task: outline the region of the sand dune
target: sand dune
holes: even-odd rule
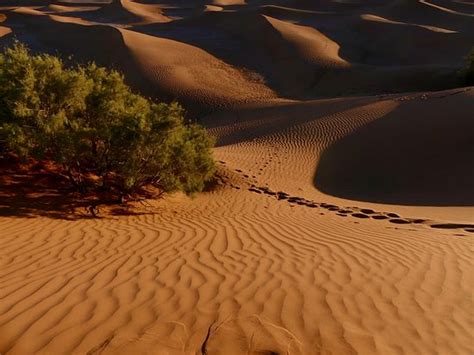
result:
[[[126,0],[120,0],[93,11],[80,10],[79,4],[74,11],[64,14],[64,7],[57,8],[57,14],[78,18],[93,24],[114,24],[134,32],[148,34],[147,38],[137,35],[148,50],[141,50],[140,58],[150,56],[146,61],[157,61],[155,48],[160,47],[156,39],[163,38],[191,45],[176,52],[178,60],[196,56],[190,52],[205,51],[223,63],[211,66],[225,67],[227,79],[216,81],[217,73],[204,65],[199,71],[209,73],[207,82],[199,87],[181,83],[181,78],[169,77],[177,83],[173,89],[163,88],[159,81],[150,80],[149,69],[133,63],[123,64],[124,51],[115,51],[118,58],[112,61],[102,51],[85,49],[86,39],[80,47],[60,35],[50,36],[56,22],[34,24],[35,20],[25,18],[9,19],[12,23],[16,22],[20,25],[14,35],[43,49],[54,51],[59,45],[53,42],[62,42],[61,50],[90,60],[117,65],[119,69],[134,72],[128,75],[129,82],[148,94],[166,99],[178,98],[194,109],[226,105],[273,97],[272,91],[280,96],[293,99],[343,95],[439,89],[455,85],[453,74],[461,65],[474,40],[472,32],[466,30],[468,24],[473,24],[470,17],[448,14],[438,12],[418,23],[416,17],[400,18],[399,14],[405,3],[376,7],[369,3],[363,9],[363,14],[354,11],[326,12],[305,3],[296,8],[252,5],[244,11],[229,10],[215,11],[199,2],[188,1],[182,4],[193,14],[180,20],[169,14],[171,4],[142,3]],[[79,36],[87,37],[92,30],[77,27],[73,30]],[[220,84],[230,80],[240,84],[215,90]],[[33,11],[51,13],[55,6]],[[463,27],[451,26],[460,16]],[[236,7],[232,5],[220,4],[220,10]],[[23,23],[29,23],[35,29],[22,29]],[[85,25],[84,21],[61,21]],[[203,87],[211,93],[197,93]],[[156,67],[151,69],[154,73],[162,71]],[[240,93],[235,92],[237,87],[242,89]],[[450,21],[439,22],[439,18]],[[132,71],[130,66],[138,66]],[[175,5],[173,9],[181,9]]]
[[[393,3],[393,4],[383,11],[391,16],[391,18],[399,19],[404,22],[411,22],[426,25],[431,25],[448,28],[453,30],[462,31],[466,31],[473,26],[473,18],[460,13],[455,13],[431,6],[420,1],[401,0]]]
[[[234,190],[186,201],[174,200],[152,209],[158,214],[91,221],[87,220],[73,222],[43,219],[2,219],[2,258],[1,349],[10,353],[84,353],[102,350],[106,353],[145,353],[152,349],[160,353],[194,353],[200,348],[209,326],[214,325],[208,347],[210,353],[239,354],[249,350],[300,353],[395,353],[401,348],[408,352],[426,353],[444,350],[454,353],[469,353],[469,310],[472,305],[468,296],[471,284],[466,274],[469,267],[469,237],[454,237],[450,231],[435,231],[424,226],[396,226],[384,221],[343,218],[326,211],[277,201],[266,195]]]
[[[66,6],[54,4],[47,6],[47,9],[43,9],[41,10],[45,13],[51,12],[52,13],[59,13],[66,14],[66,13],[70,16],[75,12],[95,11],[100,8],[96,6]]]
[[[7,27],[1,26],[0,27],[0,37],[4,36],[10,33],[11,33],[11,29]]]
[[[125,44],[132,54],[145,78],[150,81],[151,90],[157,88],[185,102],[189,100],[212,106],[226,105],[226,103],[252,101],[272,97],[273,93],[257,81],[253,82],[250,77],[201,50],[195,47],[171,40],[157,38],[130,31],[120,30],[123,36]]]
[[[324,152],[316,173],[316,185],[322,190],[328,193],[356,200],[369,200],[387,203],[434,206],[439,205],[453,206],[458,205],[472,206],[474,202],[472,183],[474,179],[474,168],[468,163],[472,158],[474,137],[470,112],[474,110],[472,91],[460,91],[429,95],[416,95],[399,98],[405,101],[389,114],[340,141]],[[450,112],[451,119],[446,119],[446,110]]]
[[[90,61],[120,69],[134,89],[159,99],[182,101],[218,141],[214,151],[219,173],[215,188],[192,198],[177,194],[126,206],[98,206],[99,219],[91,216],[84,201],[71,200],[58,183],[48,186],[48,178],[29,171],[12,171],[0,165],[0,354],[393,354],[469,354],[473,353],[472,238],[474,231],[473,110],[474,87],[458,88],[456,73],[473,41],[471,3],[445,0],[342,1],[279,0],[122,0],[109,3],[91,0],[43,1],[9,0],[0,4],[0,46],[8,45],[16,37],[34,50],[73,56],[80,62]]]
[[[364,38],[370,38],[370,45],[358,49],[366,52],[356,53],[352,61],[368,64],[385,65],[448,65],[458,58],[454,65],[462,62],[464,54],[468,52],[472,39],[472,34],[456,33],[447,29],[416,26],[398,22],[384,21],[374,21],[372,17],[362,16],[363,21],[354,23],[352,28],[357,30],[360,36]],[[440,52],[440,44],[444,50]]]
[[[437,206],[446,205],[472,206],[472,170],[468,163],[472,150],[472,121],[470,117],[472,94],[471,89],[457,89],[433,94],[420,93],[382,97],[321,100],[305,102],[291,102],[212,115],[203,121],[218,138],[217,152],[226,151],[225,155],[217,155],[225,161],[228,154],[247,175],[262,178],[276,191],[280,190],[295,194],[304,194],[308,198],[338,204],[349,203],[335,196],[355,200],[360,205],[361,201],[368,201],[393,204],[389,207],[402,213],[407,210],[403,207],[394,205],[409,205],[409,211],[413,211],[413,205]],[[463,213],[455,208],[452,214],[444,208],[445,217],[468,221],[472,210],[468,209]],[[436,217],[438,212],[429,209],[421,208],[420,212],[426,217]],[[444,113],[449,107],[455,118],[446,121]],[[363,204],[368,209],[378,205]],[[424,187],[418,186],[421,179]]]
[[[279,92],[290,96],[300,92],[312,84],[314,78],[322,75],[330,68],[344,67],[348,65],[339,55],[339,46],[313,28],[290,24],[267,16],[252,13],[248,14],[228,13],[219,12],[207,14],[204,18],[195,19],[190,23],[194,26],[210,26],[215,32],[224,33],[233,38],[239,38],[240,44],[236,49],[238,50],[247,49],[238,55],[232,50],[232,64],[237,65],[247,64],[249,68],[256,71],[269,81],[268,85]],[[244,57],[246,51],[251,51],[258,59],[253,64]],[[225,54],[218,50],[216,55],[228,58]]]
[[[139,24],[159,22],[167,22],[171,20],[163,15],[159,5],[153,5],[143,4],[129,0],[116,0],[104,6],[99,10],[94,13],[92,18],[97,21],[109,23],[132,24]]]
[[[360,15],[362,19],[377,22],[392,24],[399,25],[405,25],[423,28],[426,29],[430,31],[444,33],[456,33],[458,32],[447,29],[437,27],[433,26],[420,25],[416,24],[400,22],[387,19],[382,17],[369,14]]]
[[[373,14],[353,14],[343,15],[305,10],[294,12],[289,17],[270,11],[266,6],[256,10],[209,12],[168,24],[153,26],[142,26],[134,30],[155,36],[164,37],[183,42],[202,48],[228,63],[240,67],[244,67],[259,74],[267,85],[281,96],[291,98],[343,95],[355,93],[398,92],[413,90],[439,89],[448,86],[454,69],[460,66],[474,39],[469,31],[457,31],[446,28],[392,20]]]
[[[136,29],[156,36],[161,36],[187,43],[203,48],[217,57],[235,66],[244,67],[262,77],[261,81],[274,90],[284,95],[292,94],[306,88],[317,70],[325,70],[320,66],[316,66],[309,61],[315,59],[320,63],[329,57],[318,61],[317,55],[329,40],[315,30],[307,28],[303,29],[306,36],[300,35],[298,30],[292,32],[288,27],[294,27],[290,24],[282,23],[254,12],[217,12],[213,11],[172,23],[168,26],[161,25],[153,27],[148,26]],[[280,30],[294,34],[284,38]],[[337,55],[337,49],[332,52]],[[253,56],[247,56],[250,51]],[[330,44],[334,47],[338,46],[335,44]]]
[[[111,65],[128,74],[127,79],[135,87],[152,96],[165,97],[169,99],[177,99],[192,106],[199,104],[199,107],[231,105],[233,103],[259,100],[273,96],[272,91],[250,77],[244,72],[229,66],[196,47],[165,39],[157,38],[128,30],[79,21],[73,17],[71,21],[65,21],[65,18],[52,15],[47,16],[38,10],[22,8],[9,13],[6,24],[22,23],[22,28],[15,32],[19,39],[29,38],[30,43],[41,48],[56,48],[67,54],[71,54],[81,61],[95,60],[99,63]],[[110,46],[111,50],[101,51],[104,45]],[[31,40],[30,33],[34,33],[35,41]]]
[[[441,6],[446,7],[459,13],[464,13],[468,15],[472,15],[474,12],[474,5],[472,2],[460,1],[432,0],[430,2],[430,3]]]

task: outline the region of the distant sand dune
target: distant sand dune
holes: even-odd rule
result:
[[[198,48],[171,40],[157,38],[130,31],[120,30],[123,36],[126,45],[130,51],[143,75],[150,83],[150,90],[156,88],[183,101],[190,100],[213,106],[225,105],[226,103],[250,101],[272,97],[273,93],[260,83],[249,80],[244,73],[235,69]]]
[[[467,31],[473,24],[474,19],[470,16],[463,16],[465,15],[442,10],[434,6],[430,6],[421,1],[403,0],[393,1],[393,3],[381,12],[392,18],[400,20],[404,22],[409,22],[446,28],[458,31]]]
[[[53,4],[53,5],[48,5],[47,10],[45,9],[41,10],[46,13],[49,11],[52,13],[61,13],[66,14],[70,16],[75,12],[95,11],[99,8],[96,6],[66,6]]]
[[[11,33],[11,29],[7,27],[1,26],[0,27],[0,37],[4,36],[10,33]]]
[[[77,57],[111,64],[128,73],[127,80],[148,95],[169,99],[177,98],[196,110],[215,108],[280,96],[293,99],[385,92],[400,92],[412,90],[432,90],[455,85],[454,73],[461,65],[474,40],[472,31],[465,31],[469,24],[474,25],[470,17],[447,13],[428,7],[432,14],[420,20],[415,10],[424,4],[399,1],[379,7],[369,4],[365,13],[324,11],[305,3],[298,8],[253,5],[247,11],[205,11],[205,7],[191,1],[186,3],[193,15],[180,20],[167,15],[172,9],[170,4],[139,3],[129,0],[121,0],[98,8],[94,11],[77,5],[67,5],[72,9],[68,13],[64,7],[22,8],[15,11],[24,14],[24,18],[8,12],[8,27],[26,23],[30,26],[27,30],[20,25],[15,28],[12,35],[27,42],[40,49],[54,51],[58,48]],[[80,25],[114,25],[151,36],[134,35],[135,40],[140,38],[139,61],[131,62],[123,50],[114,50],[113,57],[98,50],[91,50],[86,38],[94,31],[79,25],[66,31],[82,38],[80,45],[52,32],[58,32],[57,21]],[[182,77],[169,76],[174,83],[172,87],[154,79],[156,73],[167,76],[158,66],[143,68],[136,62],[160,62],[155,49],[165,42],[160,37],[188,44],[193,47],[183,47],[174,54],[177,61],[184,59],[188,64],[200,49],[216,58],[203,60],[199,72],[206,72],[206,80],[197,86]],[[59,16],[69,16],[71,20],[53,17],[54,22],[27,16],[56,11]],[[223,61],[211,70],[205,63]],[[129,41],[128,48],[134,47],[134,41]]]
[[[94,17],[99,21],[104,22],[131,24],[139,24],[159,22],[167,22],[171,20],[163,15],[159,5],[153,5],[143,4],[130,0],[115,0],[112,2],[104,6],[99,10],[94,13]]]
[[[11,21],[22,22],[28,26],[25,34],[30,31],[34,33],[40,44],[59,49],[64,53],[71,54],[83,61],[95,60],[99,63],[107,63],[127,73],[127,78],[130,83],[152,96],[165,96],[172,99],[178,99],[186,103],[217,106],[227,105],[238,102],[253,101],[273,96],[272,92],[257,82],[253,82],[242,72],[220,61],[198,48],[181,43],[108,26],[96,25],[75,19],[67,22],[64,17],[42,15],[40,11],[29,9],[19,9],[9,15]],[[100,50],[107,45],[112,49],[107,51]],[[163,51],[164,46],[168,49]]]

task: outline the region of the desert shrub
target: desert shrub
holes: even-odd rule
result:
[[[474,48],[472,48],[468,55],[466,57],[466,61],[465,66],[460,72],[461,79],[463,84],[466,85],[473,85],[474,83]]]
[[[83,189],[86,182],[95,181],[94,187],[107,189],[114,188],[130,191],[150,183],[164,191],[182,190],[189,193],[202,190],[206,181],[210,179],[214,171],[214,164],[211,154],[212,140],[202,127],[184,122],[184,110],[177,104],[156,103],[132,92],[118,72],[91,64],[67,68],[60,58],[46,54],[32,55],[26,47],[19,43],[0,54],[0,141],[5,149],[11,150],[23,157],[51,160],[59,164],[74,185]]]

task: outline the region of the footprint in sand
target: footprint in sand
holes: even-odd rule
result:
[[[260,194],[265,194],[287,202],[293,207],[296,205],[312,208],[323,208],[335,213],[337,216],[344,217],[351,216],[355,218],[362,219],[386,220],[393,224],[405,225],[410,224],[423,224],[428,221],[424,219],[410,218],[401,218],[398,214],[390,212],[378,212],[371,209],[361,208],[363,209],[354,206],[342,208],[333,204],[323,203],[319,204],[313,201],[297,196],[291,196],[287,193],[282,191],[274,192],[268,186],[260,187],[253,185],[247,190]],[[430,224],[430,228],[441,229],[462,229],[467,232],[474,233],[474,225],[470,224],[440,223]],[[324,215],[324,213],[320,213],[320,215]]]

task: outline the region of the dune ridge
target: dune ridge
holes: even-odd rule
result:
[[[107,22],[131,25],[132,24],[145,24],[159,22],[167,22],[171,20],[163,15],[159,5],[143,4],[130,0],[116,0],[102,7],[97,11],[93,13],[95,15],[92,17],[102,22]]]

